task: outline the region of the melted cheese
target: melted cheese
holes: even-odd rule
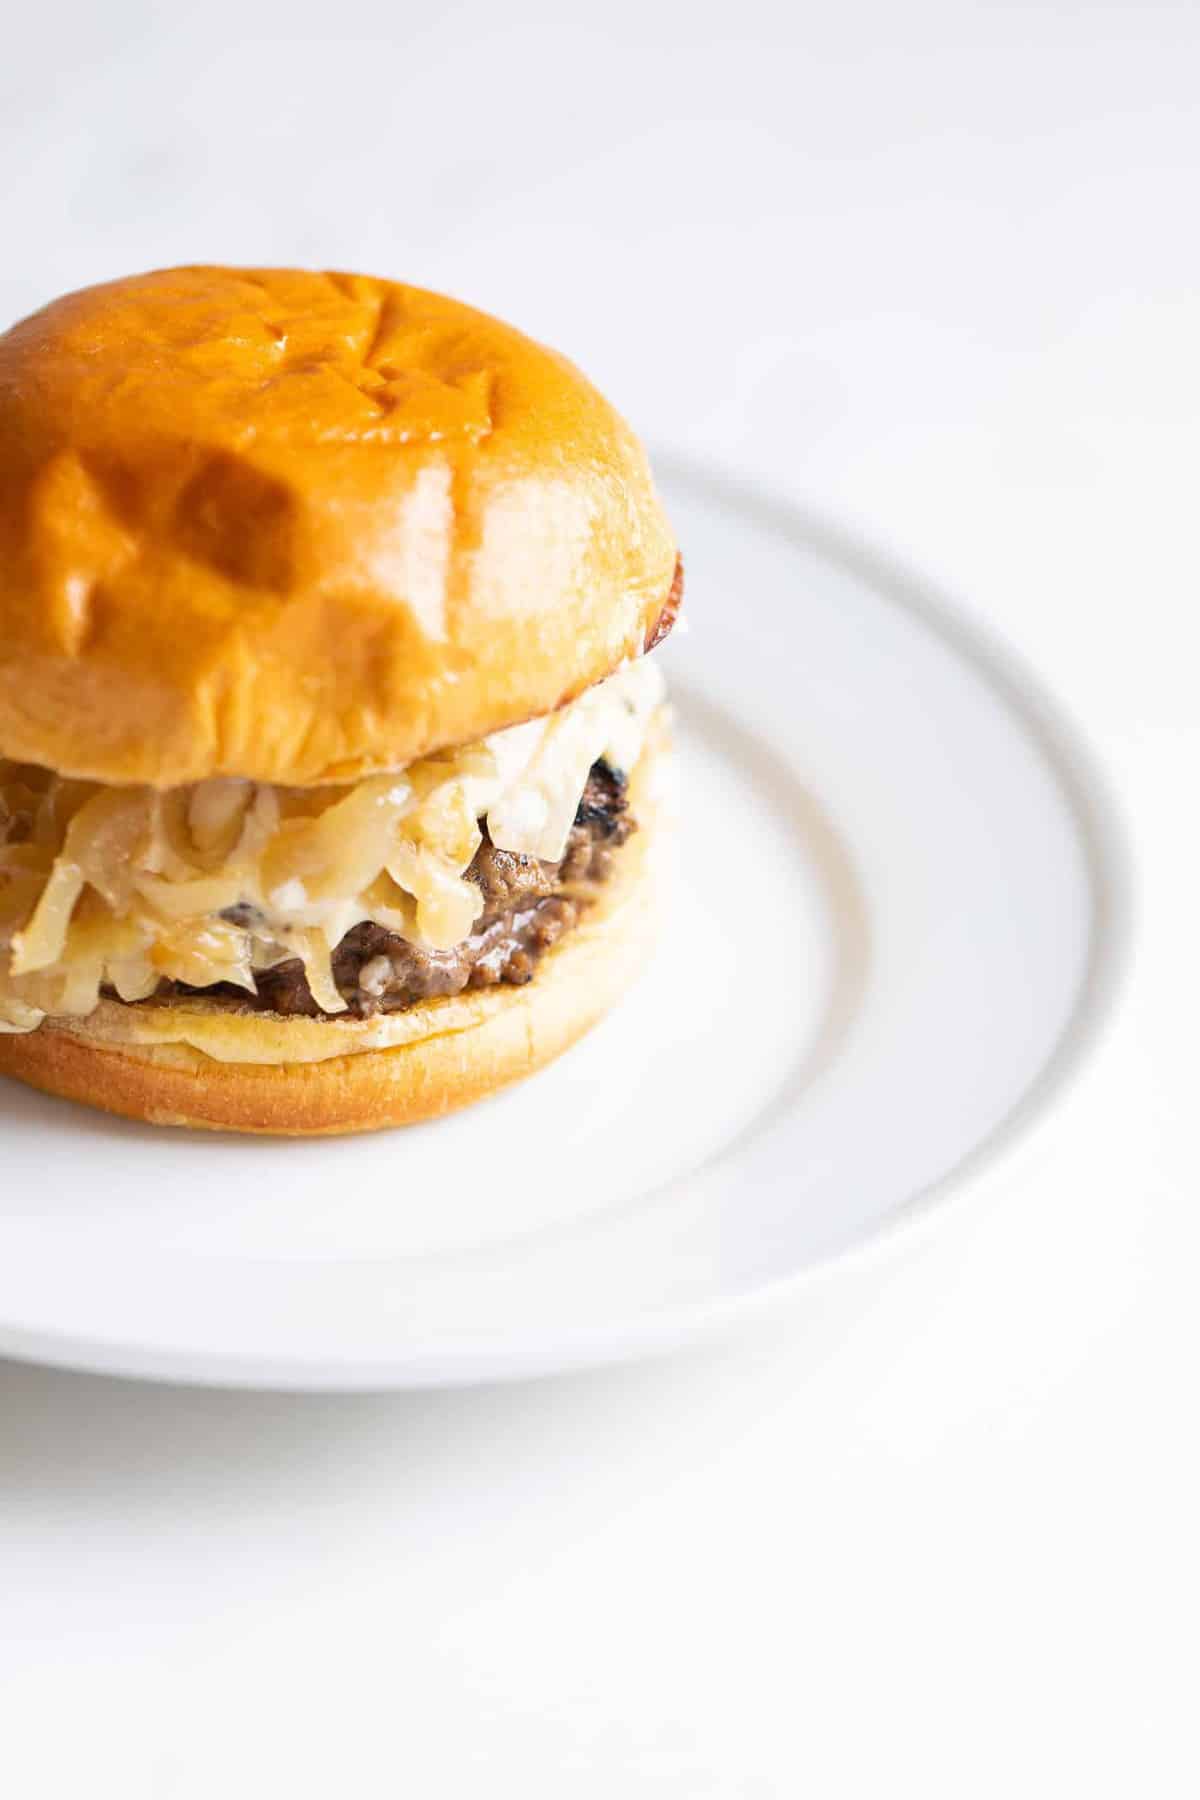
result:
[[[325,1011],[345,1008],[332,974],[331,952],[354,925],[369,919],[423,946],[447,949],[469,935],[482,905],[479,889],[464,876],[481,840],[482,817],[496,846],[554,862],[561,857],[590,767],[601,756],[620,770],[633,768],[664,687],[656,664],[639,660],[551,716],[343,788],[289,789],[224,778],[165,793],[64,780],[47,771],[0,761],[0,1031],[30,1031],[47,1015],[84,1016],[95,1009],[102,987],[131,1002],[150,996],[164,978],[202,987],[224,981],[253,992],[255,971],[296,956],[303,961],[314,996]]]

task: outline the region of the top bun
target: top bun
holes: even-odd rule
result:
[[[69,294],[0,336],[0,754],[104,782],[174,785],[223,774],[300,785],[350,780],[553,710],[645,647],[669,598],[677,553],[639,441],[571,363],[484,314],[427,291],[353,274],[193,267],[144,275]]]

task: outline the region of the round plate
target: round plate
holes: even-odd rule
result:
[[[679,863],[666,936],[653,968],[624,1006],[554,1067],[505,1095],[439,1124],[356,1139],[297,1143],[161,1131],[109,1119],[0,1081],[0,1350],[42,1361],[156,1377],[272,1387],[354,1388],[461,1382],[560,1370],[665,1345],[799,1284],[817,1265],[872,1238],[995,1152],[1043,1108],[1080,1057],[1110,999],[1124,928],[1124,861],[1099,784],[1078,744],[1027,676],[912,580],[780,505],[679,468],[664,485],[688,563],[688,629],[666,647],[680,748]]]

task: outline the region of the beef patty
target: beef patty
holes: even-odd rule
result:
[[[592,766],[562,858],[553,864],[495,847],[486,834],[466,874],[481,890],[484,906],[470,937],[448,950],[425,949],[368,920],[354,927],[339,942],[332,959],[334,980],[351,1014],[361,1017],[404,1009],[429,998],[502,983],[521,985],[529,981],[542,954],[577,923],[590,895],[612,873],[613,855],[637,827],[627,808],[625,776],[601,760]],[[203,993],[235,998],[246,1007],[287,1015],[325,1016],[311,994],[301,961],[291,959],[255,974],[256,996],[230,985],[201,989],[166,983],[160,993]]]

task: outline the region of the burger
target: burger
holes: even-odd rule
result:
[[[191,267],[125,279],[65,296],[0,336],[0,1071],[46,1091],[152,1123],[301,1135],[359,1131],[431,1118],[491,1093],[555,1058],[612,1006],[643,960],[653,928],[658,799],[666,749],[662,679],[650,652],[671,626],[681,598],[681,564],[639,440],[570,362],[485,314],[428,291],[354,274]]]

